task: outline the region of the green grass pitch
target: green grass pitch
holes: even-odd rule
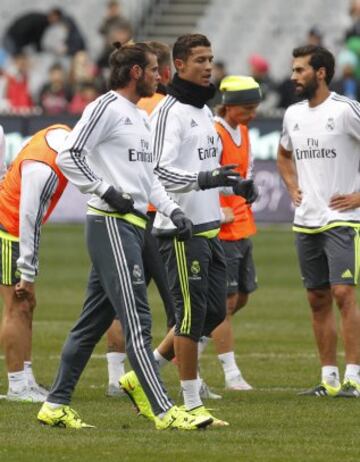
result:
[[[77,431],[41,427],[35,420],[39,405],[10,403],[0,400],[0,462],[49,462],[70,461],[74,462],[137,461],[155,462],[180,461],[247,461],[254,462],[359,461],[359,445],[360,400],[323,399],[297,396],[296,392],[318,383],[319,369],[310,323],[309,311],[301,284],[294,250],[292,233],[288,227],[262,227],[254,240],[255,255],[260,288],[251,298],[249,305],[234,318],[237,342],[236,353],[245,378],[257,389],[253,392],[227,393],[222,391],[223,381],[222,372],[210,343],[201,362],[203,376],[216,391],[223,394],[223,400],[207,403],[216,415],[231,422],[230,428],[194,432],[156,431],[151,423],[135,415],[129,402],[125,399],[116,400],[105,397],[107,373],[104,341],[99,344],[83,375],[74,395],[72,405],[86,421],[97,426],[95,430]],[[33,359],[35,373],[40,383],[51,384],[58,365],[61,347],[70,328],[77,318],[81,308],[88,270],[88,260],[81,226],[48,225],[43,230],[40,259],[40,275],[37,282],[38,306],[35,313]],[[155,288],[150,286],[149,296],[153,314],[153,328],[154,346],[161,339],[165,329],[163,311]],[[170,364],[163,372],[163,377],[172,397],[179,401],[179,390],[176,368]],[[1,356],[0,393],[6,393],[6,378],[3,358]],[[344,366],[344,356],[340,353],[339,362],[342,373]]]

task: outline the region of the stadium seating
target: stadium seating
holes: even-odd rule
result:
[[[197,25],[197,30],[201,31],[211,37],[216,58],[225,62],[230,72],[247,72],[248,68],[247,63],[248,56],[252,53],[259,53],[271,62],[271,73],[276,78],[281,78],[288,74],[291,50],[304,42],[307,32],[312,26],[317,25],[323,31],[325,39],[324,44],[336,52],[343,41],[344,30],[348,23],[348,12],[349,2],[336,0],[304,0],[300,2],[296,0],[256,0],[212,0],[209,6]]]

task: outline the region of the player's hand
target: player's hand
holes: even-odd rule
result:
[[[353,193],[344,195],[340,195],[340,194],[333,196],[330,201],[329,205],[331,209],[339,211],[345,211],[355,209],[359,207],[360,207],[360,193],[356,192],[358,193]]]
[[[230,207],[222,207],[223,219],[222,223],[226,224],[227,223],[232,223],[234,220],[234,213],[232,208]]]
[[[199,188],[203,190],[208,189],[216,188],[217,187],[234,186],[237,182],[240,175],[239,173],[233,170],[238,165],[234,164],[229,164],[215,169],[210,171],[203,171],[199,172],[198,177],[198,182]]]
[[[246,180],[242,179],[238,179],[237,183],[233,186],[234,195],[235,194],[241,196],[245,199],[248,204],[252,204],[256,200],[259,195],[259,193],[258,189],[253,180],[250,179]]]
[[[184,241],[190,239],[192,236],[192,227],[193,225],[190,219],[188,219],[180,208],[177,208],[171,213],[170,218],[173,222],[177,229],[177,237],[179,241]]]
[[[292,202],[295,207],[299,207],[301,204],[303,196],[302,191],[298,188],[294,188],[294,189],[289,191],[289,193],[291,197]]]
[[[112,186],[110,186],[106,191],[102,197],[108,204],[118,212],[122,214],[128,213],[134,210],[134,201],[130,194],[123,192],[119,191]]]
[[[16,297],[20,300],[28,300],[31,304],[33,306],[37,305],[36,304],[35,289],[35,284],[31,282],[21,279],[19,283],[16,284],[15,289],[15,293]]]

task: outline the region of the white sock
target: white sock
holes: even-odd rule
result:
[[[209,337],[203,336],[202,336],[199,341],[198,344],[198,355],[199,359],[200,357],[206,348],[208,344],[211,339]]]
[[[155,349],[153,353],[155,360],[158,364],[159,368],[161,368],[166,365],[170,363],[170,361],[168,360],[159,353],[158,349]]]
[[[126,358],[126,353],[111,352],[106,354],[108,369],[109,384],[119,387],[119,380],[121,376],[125,374],[125,367],[124,362]]]
[[[32,366],[32,362],[30,361],[24,361],[24,370],[27,383],[28,388],[29,387],[33,387],[37,385],[37,383],[33,374]]]
[[[191,380],[182,380],[180,381],[183,394],[184,402],[186,410],[190,410],[200,406],[203,404],[200,397],[199,392],[198,379]]]
[[[347,364],[344,376],[344,381],[348,380],[352,380],[358,382],[356,383],[360,383],[360,365],[354,364]]]
[[[337,366],[323,366],[321,369],[321,378],[322,382],[326,382],[330,384],[335,381],[336,385],[340,384],[339,370]]]
[[[17,393],[21,392],[23,390],[27,387],[26,375],[24,370],[21,371],[8,373],[9,391],[11,391]]]
[[[60,407],[64,405],[62,404],[49,402],[47,401],[44,403],[50,407],[50,408],[55,409],[59,408]]]
[[[225,377],[225,380],[230,380],[237,376],[241,374],[240,370],[236,364],[235,355],[233,351],[227,353],[221,354],[218,355],[219,360],[222,365]]]

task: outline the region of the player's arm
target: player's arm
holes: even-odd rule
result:
[[[81,118],[70,133],[58,155],[56,160],[57,164],[69,181],[75,185],[84,194],[91,193],[102,197],[110,187],[88,164],[87,157],[109,135],[112,125],[112,120],[111,113],[108,106],[112,101],[103,99],[89,105],[85,110]]]
[[[20,254],[16,264],[20,274],[21,281],[16,286],[16,295],[21,298],[35,299],[34,290],[34,283],[38,270],[38,256],[40,241],[41,226],[43,218],[49,206],[50,201],[57,188],[58,182],[58,178],[55,172],[47,165],[43,163],[35,161],[23,161],[21,169],[21,191],[19,217],[19,232],[20,240],[19,244]]]
[[[164,186],[167,191],[172,192],[183,193],[199,189],[197,179],[199,173],[184,170],[174,167],[173,165],[179,155],[179,148],[183,141],[182,129],[180,121],[176,116],[171,118],[160,111],[151,117],[152,143],[152,148],[155,161],[154,168],[154,172]]]
[[[302,193],[298,185],[298,183],[296,171],[292,156],[292,152],[286,150],[280,143],[279,145],[277,159],[277,167],[280,174],[286,186],[293,203],[296,206],[300,206],[302,199]]]
[[[191,220],[187,218],[176,202],[173,201],[168,195],[164,187],[157,177],[154,174],[154,178],[150,198],[150,202],[156,207],[158,211],[171,219],[174,225],[177,229],[177,235],[179,240],[182,241],[192,238],[192,224]]]
[[[353,138],[360,144],[360,105],[357,101],[353,101],[346,106],[346,110],[344,113],[344,127]],[[331,199],[329,204],[330,208],[340,211],[345,211],[354,209],[360,207],[360,192],[355,191],[349,194],[340,194],[334,195]],[[359,172],[354,172],[355,175]]]
[[[159,212],[168,217],[169,217],[174,210],[179,207],[169,196],[166,191],[163,185],[160,181],[156,175],[153,175],[153,181],[152,188],[150,196],[150,201],[156,208]]]

